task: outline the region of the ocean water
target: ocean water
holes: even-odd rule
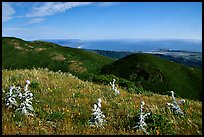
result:
[[[42,41],[52,42],[66,47],[66,46],[75,48],[92,49],[104,50],[117,51],[130,51],[134,52],[143,51],[151,51],[160,49],[164,49],[181,50],[185,51],[202,52],[202,41],[194,40],[90,40],[70,39],[53,39],[51,40],[44,40]]]

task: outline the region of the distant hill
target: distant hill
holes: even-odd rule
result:
[[[67,47],[64,47],[50,42],[36,41],[31,42],[22,40],[22,39],[11,37],[2,37],[2,68],[5,69],[29,69],[34,67],[37,68],[48,68],[49,70],[67,72],[71,72],[76,75],[82,75],[88,73],[92,73],[96,74],[100,72],[101,68],[103,65],[111,63],[113,59],[88,51]]]
[[[202,100],[202,70],[200,69],[188,67],[172,62],[165,60],[150,54],[140,53],[136,53],[138,54],[134,54],[127,56],[112,63],[103,67],[101,73],[104,74],[112,74],[118,77],[121,77],[127,79],[127,80],[135,82],[136,85],[141,86],[146,90],[149,90],[158,93],[162,94],[166,94],[166,91],[171,90],[175,91],[179,96],[197,100],[197,99]]]
[[[98,54],[112,58],[117,59],[122,58],[128,55],[134,54],[134,52],[127,52],[123,51],[125,52],[115,51],[101,50],[96,50],[88,49],[84,49],[87,50],[92,51]]]
[[[154,55],[167,60],[176,62],[177,63],[182,64],[187,66],[192,67],[202,68],[202,60],[200,60],[194,59],[194,57],[190,55],[187,57],[182,56],[184,57],[180,56],[182,57],[176,57],[172,55],[157,54],[154,54]]]
[[[185,51],[175,50],[167,50],[165,51],[161,49],[156,52],[148,52],[149,54],[153,54],[161,58],[181,64],[192,67],[195,67],[202,68],[202,53],[198,52]],[[89,49],[89,50],[99,54],[105,56],[116,59],[119,59],[132,54],[139,53],[143,53],[142,51],[140,52],[127,52],[123,51],[123,52],[116,51],[98,50],[93,50]]]
[[[124,87],[133,83],[138,87],[142,87],[146,90],[150,90],[154,92],[162,94],[166,94],[166,90],[174,90],[179,96],[188,98],[193,99],[201,99],[201,95],[202,79],[201,77],[202,73],[201,69],[192,68],[186,67],[182,65],[162,59],[153,55],[143,54],[133,54],[125,57],[118,60],[103,56],[97,54],[92,51],[85,51],[85,50],[61,46],[50,42],[36,41],[31,42],[16,38],[10,37],[2,37],[2,69],[22,69],[43,68],[47,68],[50,70],[55,71],[70,72],[78,77],[83,80],[88,80],[94,82],[104,83],[108,84],[113,77],[109,74],[112,74],[118,77],[120,82],[119,85]],[[99,74],[106,74],[102,75]]]

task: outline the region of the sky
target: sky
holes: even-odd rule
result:
[[[84,40],[101,39],[152,39],[150,40],[159,39],[189,39],[202,40],[202,2],[2,2],[2,36],[17,37],[26,40],[51,39],[80,39]]]

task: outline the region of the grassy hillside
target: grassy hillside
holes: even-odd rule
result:
[[[21,39],[10,37],[2,37],[2,69],[32,69],[33,67],[38,68],[47,68],[54,71],[70,72],[79,77],[80,79],[87,80],[94,82],[104,83],[108,84],[112,77],[110,74],[114,75],[118,77],[118,85],[125,87],[132,87],[137,90],[138,87],[142,87],[146,90],[150,90],[162,94],[166,94],[166,90],[175,90],[178,96],[185,97],[191,99],[202,99],[202,79],[201,77],[202,73],[201,69],[191,68],[168,61],[159,58],[152,55],[146,54],[136,54],[130,55],[124,58],[114,61],[114,59],[99,55],[91,51],[87,51],[68,47],[64,47],[48,42],[37,41],[31,42],[25,41]],[[100,71],[106,76],[99,75]],[[135,83],[136,87],[134,85]]]
[[[138,86],[142,86],[145,90],[150,90],[154,92],[162,94],[166,94],[166,91],[171,90],[175,91],[177,94],[177,96],[185,97],[186,98],[198,100],[202,100],[202,71],[203,70],[189,67],[186,67],[182,65],[162,59],[153,55],[148,54],[144,54],[140,53],[142,54],[133,54],[126,57],[118,60],[110,64],[103,67],[102,70],[102,74],[112,74],[118,77],[121,77],[133,82]]]
[[[78,76],[82,75],[86,73],[92,73],[97,74],[100,70],[103,65],[111,63],[113,59],[99,55],[95,53],[88,51],[66,47],[63,47],[52,43],[39,41],[29,42],[21,39],[10,37],[2,37],[2,68],[7,69],[25,69],[23,68],[29,69],[34,67],[37,68],[47,68],[50,70],[56,71],[60,70],[63,72],[71,72]]]
[[[173,115],[165,105],[167,102],[171,102],[171,96],[165,95],[161,95],[149,92],[145,92],[142,94],[132,94],[119,88],[121,94],[119,96],[115,96],[109,85],[97,85],[90,82],[85,82],[67,73],[49,71],[45,69],[3,70],[2,72],[2,90],[7,91],[11,85],[18,85],[24,88],[26,79],[32,81],[28,89],[34,94],[33,105],[36,112],[35,117],[29,117],[21,116],[14,112],[14,110],[5,108],[4,100],[2,100],[2,133],[7,135],[10,134],[36,134],[34,135],[43,134],[62,134],[60,135],[69,134],[109,134],[119,135],[123,134],[128,135],[139,135],[143,134],[142,131],[132,129],[131,127],[135,126],[135,117],[140,106],[140,101],[144,101],[146,103],[144,107],[145,111],[154,113],[148,124],[147,131],[154,135],[202,135],[202,102],[186,99],[186,102],[181,107],[185,114],[184,117]],[[102,110],[106,117],[107,122],[104,128],[90,128],[87,123],[91,115],[91,109],[98,98],[102,98]],[[177,100],[182,99],[175,96]],[[3,99],[5,94],[1,95]]]

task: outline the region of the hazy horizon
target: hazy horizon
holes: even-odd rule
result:
[[[185,51],[202,52],[202,41],[192,40],[170,39],[172,40],[129,40],[125,39],[115,40],[117,39],[111,40],[90,40],[70,39],[45,39],[41,41],[52,42],[58,44],[62,46],[69,47],[78,48],[89,49],[93,49],[115,51],[149,51],[161,49],[181,50]]]

